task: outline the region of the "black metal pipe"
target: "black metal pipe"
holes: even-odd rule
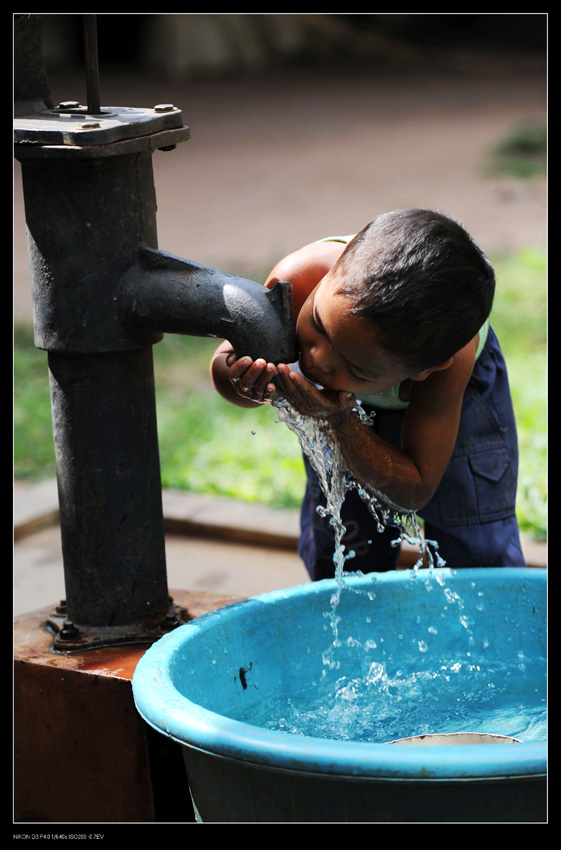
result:
[[[116,306],[117,285],[125,269],[136,260],[139,240],[156,245],[155,202],[150,155],[137,155],[96,160],[34,159],[21,161],[30,259],[36,345],[48,351],[61,532],[68,618],[83,632],[93,629],[129,625],[136,631],[138,623],[166,617],[169,607],[166,571],[152,355],[152,343],[163,335],[149,331],[127,333],[122,327]]]
[[[14,65],[13,69],[14,83],[14,116],[38,114],[44,110],[52,108],[53,104],[43,57],[41,21],[37,14],[18,13],[14,15]]]
[[[87,14],[83,16],[84,20],[84,37],[85,59],[87,102],[87,111],[91,114],[99,114],[101,109],[99,69],[97,32],[97,15]]]
[[[165,554],[152,356],[152,347],[130,351],[90,354],[49,352],[48,357],[66,595],[67,617],[82,630],[145,623],[164,618],[169,608]]]
[[[151,155],[147,153],[91,159],[81,158],[66,160],[63,148],[58,158],[27,158],[19,148],[16,152],[21,158],[34,316],[35,340],[37,347],[47,350],[81,353],[124,350],[149,345],[161,339],[161,333],[123,326],[117,301],[118,285],[121,278],[137,261],[139,244],[157,247],[156,204]]]

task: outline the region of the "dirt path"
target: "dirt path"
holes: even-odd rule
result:
[[[489,254],[527,245],[546,245],[546,180],[527,182],[483,177],[491,147],[518,123],[546,116],[545,70],[512,62],[469,72],[382,75],[375,72],[294,71],[257,78],[183,84],[102,74],[102,103],[109,105],[146,106],[169,101],[182,108],[192,139],[169,153],[156,153],[154,164],[158,206],[159,245],[162,249],[227,271],[257,275],[285,253],[326,234],[355,232],[377,213],[401,206],[435,207],[458,217]],[[14,212],[15,318],[31,318],[24,217],[19,167],[16,163],[14,189]],[[81,96],[74,80],[50,79],[54,102]]]

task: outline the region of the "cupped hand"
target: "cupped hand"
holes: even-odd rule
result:
[[[228,376],[231,383],[240,397],[248,399],[258,403],[270,403],[276,392],[276,388],[272,380],[276,374],[277,370],[274,364],[268,363],[263,359],[252,360],[248,355],[237,359],[235,354],[229,354],[226,363],[228,367]]]
[[[285,364],[278,364],[275,384],[280,394],[288,399],[301,414],[315,418],[327,420],[333,427],[337,428],[348,418],[357,402],[354,394],[343,391],[332,391],[325,389],[320,389],[298,372],[293,371]]]

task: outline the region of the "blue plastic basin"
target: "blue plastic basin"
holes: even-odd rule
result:
[[[197,818],[206,822],[378,822],[541,821],[546,819],[546,738],[512,743],[401,746],[385,742],[369,743],[288,733],[246,721],[276,695],[313,692],[325,666],[321,658],[334,641],[329,614],[336,584],[329,580],[261,595],[202,616],[155,642],[139,662],[132,682],[136,708],[148,724],[181,744]],[[337,675],[360,676],[364,642],[369,641],[369,661],[383,661],[386,669],[416,668],[429,683],[441,669],[461,671],[435,694],[434,687],[418,697],[427,721],[446,715],[445,707],[462,701],[462,669],[476,669],[493,690],[495,674],[524,702],[529,692],[545,699],[546,611],[546,570],[513,568],[485,569],[400,571],[348,578],[336,609],[342,656]],[[404,725],[403,737],[426,731]],[[428,728],[429,734],[449,731],[441,728]]]

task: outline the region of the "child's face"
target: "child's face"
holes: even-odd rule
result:
[[[373,322],[351,313],[352,301],[348,296],[337,293],[337,281],[329,273],[312,292],[302,307],[296,325],[300,353],[299,368],[309,380],[330,390],[351,392],[357,396],[374,394],[401,382],[408,377],[402,365],[380,345],[377,339],[377,330]]]

